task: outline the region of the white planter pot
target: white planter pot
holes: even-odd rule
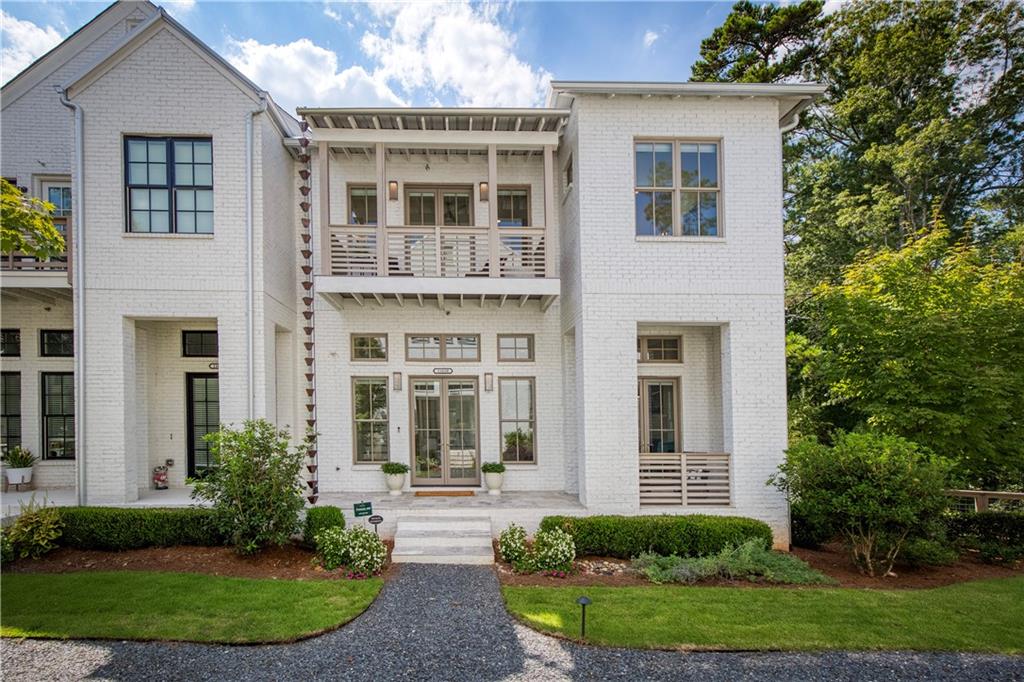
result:
[[[484,479],[490,495],[500,495],[503,482],[503,473],[484,473]]]
[[[405,474],[385,474],[386,483],[389,491],[389,494],[395,496],[401,495],[405,480]]]
[[[32,466],[23,468],[5,468],[4,473],[9,484],[14,485],[18,485],[31,482],[33,470]]]

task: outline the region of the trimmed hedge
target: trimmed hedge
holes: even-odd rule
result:
[[[345,528],[345,520],[341,509],[335,506],[325,505],[317,507],[312,507],[306,510],[303,529],[303,542],[310,547],[316,547],[316,535],[324,529],[335,527]]]
[[[180,545],[217,546],[225,544],[226,538],[217,528],[213,509],[195,507],[183,508],[62,507],[59,514],[64,522],[63,534],[58,541],[59,545],[78,549],[115,551],[153,547],[166,547]]]
[[[698,515],[662,516],[593,516],[583,517],[549,516],[541,520],[540,530],[559,528],[573,536],[577,556],[588,555],[607,556],[628,559],[644,553],[685,556],[705,556],[718,553],[728,546],[738,546],[752,539],[761,539],[771,547],[773,536],[770,527],[763,522],[743,517]]]
[[[982,559],[990,563],[1011,562],[1024,558],[1024,512],[985,511],[983,512],[967,512],[951,514],[946,519],[947,534],[950,540],[964,548],[978,550]]]

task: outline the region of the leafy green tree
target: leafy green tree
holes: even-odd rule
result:
[[[823,3],[819,0],[804,0],[798,4],[780,6],[771,3],[755,4],[746,0],[735,3],[726,21],[701,43],[700,58],[692,67],[691,81],[776,82],[802,74],[815,51],[815,43],[820,34]]]
[[[951,234],[940,222],[931,230],[921,234],[901,248],[862,254],[838,284],[822,284],[816,291],[815,337],[819,339],[820,353],[814,360],[815,383],[826,386],[829,401],[841,403],[856,420],[908,438],[954,461],[960,481],[979,486],[1020,485],[1024,480],[1024,260],[993,261],[985,248],[962,240],[951,244]]]
[[[65,246],[64,238],[53,224],[52,215],[56,206],[33,197],[27,197],[16,187],[7,180],[2,178],[0,196],[0,250],[3,254],[22,253],[42,260],[64,252]]]

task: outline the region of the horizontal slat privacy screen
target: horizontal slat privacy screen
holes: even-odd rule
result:
[[[726,453],[687,452],[683,453],[640,453],[639,459],[640,506],[728,506],[730,502],[730,456]]]

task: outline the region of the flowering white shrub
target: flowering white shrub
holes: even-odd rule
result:
[[[499,538],[499,550],[502,560],[510,564],[514,564],[522,559],[527,554],[526,539],[526,532],[524,528],[518,525],[513,523],[500,533]]]
[[[333,570],[347,563],[349,559],[349,533],[342,527],[336,526],[321,530],[315,537],[317,554],[323,567],[327,570]]]
[[[571,535],[559,528],[538,531],[534,537],[533,552],[533,563],[535,570],[548,571],[566,571],[570,569],[575,558],[575,545]]]
[[[383,567],[387,557],[387,548],[381,539],[374,533],[360,526],[350,528],[346,531],[347,535],[348,566],[351,571],[365,575],[371,575],[379,572]]]

